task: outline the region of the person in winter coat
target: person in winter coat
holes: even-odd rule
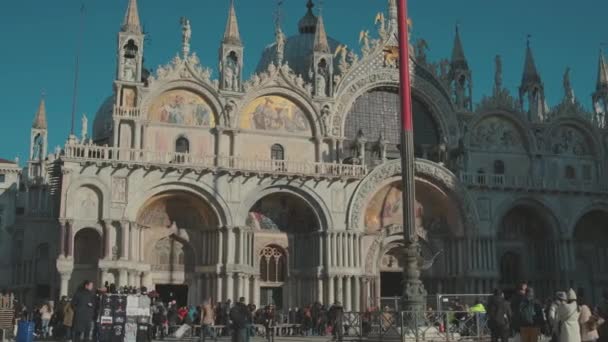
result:
[[[72,304],[68,301],[67,302],[67,298],[64,298],[63,303],[63,319],[64,335],[64,339],[67,340],[71,340],[72,336],[72,328],[74,316],[74,312]]]
[[[580,310],[578,306],[576,293],[571,288],[567,295],[567,302],[561,304],[558,309],[557,314],[557,320],[560,327],[559,330],[559,342],[581,342],[580,326],[579,325]]]
[[[564,291],[557,292],[554,301],[550,305],[548,309],[547,315],[547,319],[549,323],[551,335],[551,342],[557,342],[559,335],[559,326],[557,318],[557,313],[559,306],[563,303],[567,301],[567,296]]]
[[[520,306],[521,302],[525,300],[527,288],[527,283],[522,283],[518,286],[517,291],[512,297],[510,302],[511,310],[513,314],[511,324],[511,330],[516,334],[520,334]]]
[[[202,334],[210,337],[215,338],[213,331],[211,328],[215,323],[215,310],[211,304],[210,300],[206,300],[202,307],[201,318]]]
[[[231,308],[229,313],[229,317],[232,322],[233,331],[232,342],[247,342],[248,338],[248,334],[247,330],[250,323],[250,314],[246,304],[245,303],[245,298],[241,297],[238,302]]]
[[[340,302],[336,302],[329,310],[329,317],[333,328],[332,330],[333,336],[332,340],[334,341],[343,342],[343,330],[344,326],[343,322],[344,314],[344,310],[342,305]]]
[[[89,281],[85,281],[82,286],[74,295],[72,302],[74,309],[73,334],[73,341],[78,342],[84,339],[88,336],[94,317],[95,305],[95,295],[93,292],[93,283]]]
[[[500,339],[501,342],[508,342],[509,338],[509,330],[512,313],[509,303],[504,298],[504,293],[497,288],[489,299],[487,305],[488,324],[491,331],[491,336],[492,342],[496,342]]]
[[[542,307],[539,302],[535,299],[533,287],[528,287],[526,291],[526,297],[520,302],[519,309],[519,322],[521,342],[537,342],[541,333],[541,329],[544,325],[544,317]]]
[[[45,304],[41,307],[40,311],[41,321],[41,327],[43,338],[48,338],[49,336],[49,326],[53,313],[53,311],[49,305],[50,304]]]
[[[589,307],[585,304],[581,295],[579,293],[578,300],[580,304],[580,314],[579,319],[581,335],[581,341],[586,342],[594,342],[599,339],[598,326],[602,323],[598,317],[594,315]]]

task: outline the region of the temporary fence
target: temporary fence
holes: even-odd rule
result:
[[[491,294],[438,294],[433,297],[436,297],[436,304],[435,308],[437,311],[454,310],[459,310],[455,306],[457,301],[461,305],[467,306],[469,307],[479,303],[486,304]]]

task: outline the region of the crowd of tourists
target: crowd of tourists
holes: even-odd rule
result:
[[[552,342],[585,342],[608,341],[608,324],[604,324],[608,316],[608,290],[603,295],[603,301],[595,307],[588,305],[582,293],[577,294],[573,289],[557,292],[554,298],[542,303],[535,296],[534,289],[523,283],[518,286],[516,293],[507,301],[501,291],[495,290],[493,296],[488,300],[487,307],[488,324],[491,331],[492,341],[508,342],[510,337],[519,337],[520,342],[537,342],[542,335],[550,337]]]

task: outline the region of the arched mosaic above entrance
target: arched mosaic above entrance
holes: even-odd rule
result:
[[[167,91],[157,98],[152,104],[149,109],[149,117],[150,121],[158,123],[178,125],[191,126],[214,127],[216,123],[213,111],[205,99],[198,95],[190,91],[181,89]]]
[[[285,193],[273,193],[257,201],[249,212],[246,224],[253,229],[276,232],[303,233],[317,231],[319,227],[316,216],[311,208],[301,199],[293,195]]]
[[[291,100],[281,96],[268,95],[260,97],[248,104],[242,112],[240,119],[240,128],[244,129],[259,130],[288,133],[295,133],[305,135],[312,135],[312,131],[310,123],[303,109]]]
[[[147,227],[152,227],[167,228],[174,224],[178,227],[192,229],[198,228],[217,227],[217,219],[207,203],[191,194],[183,192],[168,192],[156,196],[149,200],[140,211],[137,218],[137,223],[142,226]]]

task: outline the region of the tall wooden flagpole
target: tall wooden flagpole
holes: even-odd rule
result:
[[[420,278],[421,274],[421,264],[420,247],[416,230],[415,221],[415,168],[413,130],[413,123],[411,93],[409,57],[408,21],[407,10],[407,0],[397,0],[398,20],[400,87],[401,123],[402,124],[401,145],[402,178],[403,230],[405,244],[403,255],[403,263],[404,269],[402,303],[403,311],[419,311],[424,309],[426,292]]]

